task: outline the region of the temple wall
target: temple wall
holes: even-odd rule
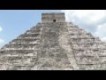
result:
[[[59,13],[55,14],[53,13],[51,14],[47,13],[43,13],[42,16],[42,23],[46,23],[57,22],[65,22],[65,17],[64,13],[58,14]]]

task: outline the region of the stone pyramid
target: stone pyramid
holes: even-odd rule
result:
[[[35,26],[28,30],[23,34],[17,37],[18,38],[11,41],[11,42],[0,49],[0,70],[105,70],[106,68],[106,43],[102,42],[99,38],[95,38],[92,34],[88,33],[82,29],[70,22],[66,22],[65,19],[65,14],[63,13],[42,13],[42,21]]]

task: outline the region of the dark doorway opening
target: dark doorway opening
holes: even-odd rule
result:
[[[54,22],[56,22],[55,18],[53,21]]]

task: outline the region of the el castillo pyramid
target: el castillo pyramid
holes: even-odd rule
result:
[[[22,34],[15,39],[10,42],[6,45],[0,49],[0,70],[105,70],[106,68],[106,43],[102,42],[100,39],[95,37],[91,34],[82,29],[75,25],[71,22],[66,22],[64,13],[42,13],[42,21],[35,26],[28,30],[23,34]]]

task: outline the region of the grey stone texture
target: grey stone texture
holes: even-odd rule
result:
[[[100,39],[95,37],[91,34],[86,32],[85,30],[81,29],[76,25],[70,22],[66,22],[65,19],[65,14],[63,13],[43,13],[42,16],[42,22],[39,23],[35,26],[28,30],[23,34],[22,34],[15,39],[10,42],[4,46],[0,49],[0,70],[105,70],[106,68],[106,43],[102,42]]]

